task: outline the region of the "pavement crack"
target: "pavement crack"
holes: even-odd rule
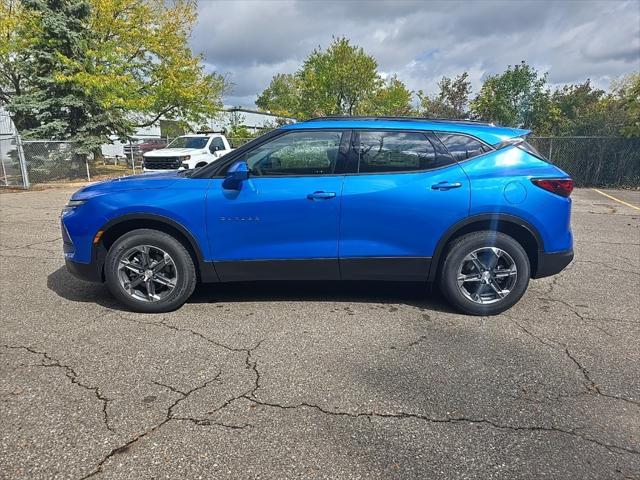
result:
[[[600,395],[608,398],[626,402],[633,405],[640,406],[640,402],[624,397],[607,393],[603,391],[597,383],[591,379],[589,372],[577,359],[570,351],[568,345],[536,335],[512,317],[507,317],[524,332],[528,335],[544,345],[564,352],[564,353],[578,369],[581,373],[585,381],[584,386],[587,392],[591,394]]]
[[[53,239],[45,240],[32,243],[25,245],[18,245],[11,247],[7,247],[0,250],[0,252],[4,252],[18,250],[27,249],[31,249],[36,246],[41,245],[47,244],[55,242],[62,240],[61,235]],[[44,249],[33,249],[35,250],[39,250],[50,251]]]
[[[568,347],[565,345],[565,353],[577,367],[581,372],[585,380],[585,385],[586,389],[590,392],[594,392],[599,395],[610,398],[622,401],[629,403],[633,405],[640,406],[640,402],[628,398],[610,394],[603,392],[598,384],[591,379],[590,374],[587,368],[582,365],[574,355],[570,352]]]
[[[217,422],[207,419],[202,419],[187,417],[173,417],[173,420],[180,421],[185,421],[190,422],[198,426],[216,426],[231,430],[241,430],[252,426],[251,424],[245,423],[238,425],[233,424],[229,424],[222,422]]]
[[[611,270],[615,271],[622,272],[638,276],[640,276],[640,272],[619,268],[611,265],[605,262],[598,261],[592,260],[585,260],[579,259],[581,260],[574,260],[574,263],[583,263],[596,265],[605,267]]]
[[[407,344],[406,348],[410,348],[419,344],[428,339],[428,336],[426,335],[421,335],[420,337],[413,341],[408,344]]]
[[[627,447],[604,442],[583,434],[577,430],[569,430],[556,427],[548,427],[535,425],[523,426],[518,426],[501,424],[485,418],[455,417],[431,417],[421,414],[401,412],[395,413],[373,412],[355,412],[331,411],[320,406],[304,402],[293,405],[286,405],[259,400],[250,396],[243,397],[252,403],[266,407],[284,409],[282,410],[314,409],[324,414],[339,417],[361,418],[406,419],[411,419],[440,424],[454,424],[458,423],[477,424],[483,424],[496,429],[511,431],[524,431],[563,434],[573,436],[582,440],[602,447],[612,452],[619,453],[628,453],[640,456],[640,451]]]
[[[260,347],[264,340],[260,340],[251,348],[244,350],[246,355],[245,360],[245,368],[253,370],[255,378],[252,387],[246,390],[240,394],[227,400],[220,406],[206,413],[210,415],[220,412],[228,407],[235,402],[241,399],[254,396],[257,391],[261,386],[261,376],[256,359],[253,359],[253,351]]]
[[[593,321],[598,319],[593,319],[582,314],[572,305],[564,300],[560,299],[543,297],[539,297],[538,300],[546,302],[552,302],[559,303],[564,306],[574,315],[580,320],[584,322],[588,323],[609,337],[613,337],[613,335]]]
[[[21,349],[36,355],[39,355],[43,357],[42,363],[39,366],[47,368],[59,368],[63,370],[67,378],[74,384],[88,391],[92,392],[96,399],[102,403],[102,414],[105,427],[112,432],[116,431],[110,426],[109,422],[108,407],[111,400],[102,394],[99,387],[90,386],[81,381],[78,374],[71,366],[63,364],[58,360],[49,355],[47,352],[39,351],[27,346],[18,346],[4,345],[5,348],[10,349]]]
[[[169,323],[163,319],[158,322],[144,321],[135,319],[128,317],[119,312],[118,317],[123,320],[143,325],[158,326],[175,332],[188,333],[197,337],[210,344],[231,352],[244,353],[257,348],[257,346],[250,349],[239,347],[234,347],[213,339],[195,330],[187,328],[182,328]]]
[[[167,409],[165,418],[151,427],[140,433],[121,445],[112,449],[96,466],[94,470],[81,478],[83,480],[93,477],[102,471],[106,462],[116,455],[127,453],[131,447],[133,445],[143,438],[156,431],[172,420],[186,420],[187,418],[174,416],[174,410],[180,403],[188,398],[192,394],[205,388],[212,383],[219,380],[222,371],[218,371],[216,375],[203,383],[189,390],[184,392],[174,387],[158,382],[153,383],[164,387],[175,393],[177,393],[181,396],[173,402]]]
[[[155,381],[152,382],[157,385],[165,388],[170,390],[175,393],[185,396],[187,395],[187,393],[177,388],[167,384],[161,382]]]

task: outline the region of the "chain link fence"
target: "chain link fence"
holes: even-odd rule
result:
[[[228,137],[228,140],[231,146],[231,148],[238,148],[254,139],[255,138],[244,138],[232,137]]]
[[[0,175],[0,186],[18,188],[29,188],[28,176],[26,172],[27,169],[20,139],[17,135],[8,134],[6,135],[0,135],[0,162],[1,166]]]
[[[124,158],[107,159],[102,157],[79,155],[73,153],[74,142],[60,141],[51,141],[29,140],[22,142],[29,182],[33,184],[39,184],[60,183],[76,181],[89,181],[118,176],[129,175],[141,172],[139,164],[132,164],[130,159]]]
[[[529,137],[530,143],[534,146],[554,164],[568,173],[574,180],[577,187],[607,187],[640,188],[640,138],[606,137]]]
[[[21,140],[18,134],[0,135],[0,157],[2,169],[0,171],[0,187],[28,188],[32,185],[81,181],[91,181],[137,173],[141,172],[139,159],[123,158],[83,157],[72,154],[73,143],[65,141],[35,140]],[[572,176],[578,186],[587,187],[592,186],[630,188],[640,188],[640,138],[602,137],[530,137],[530,142],[552,162]],[[233,148],[238,148],[253,139],[231,137],[229,141]]]

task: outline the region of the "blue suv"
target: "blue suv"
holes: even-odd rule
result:
[[[327,117],[284,126],[254,140],[205,167],[195,170],[125,177],[88,186],[74,194],[62,212],[63,245],[68,271],[83,279],[106,283],[114,296],[133,311],[164,312],[178,308],[191,296],[197,282],[207,283],[258,280],[367,280],[437,282],[448,301],[463,313],[492,316],[513,306],[525,292],[529,279],[558,274],[573,258],[570,218],[572,181],[567,174],[545,160],[525,139],[528,131],[474,122],[407,118]]]

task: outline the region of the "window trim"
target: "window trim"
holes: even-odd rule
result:
[[[446,150],[456,163],[461,163],[476,159],[488,154],[495,152],[498,149],[477,137],[473,135],[462,132],[452,131],[438,131],[434,130],[433,132]],[[489,151],[481,153],[481,154],[461,160],[456,160],[454,156],[451,153],[448,148],[438,135],[439,134],[452,135],[465,136],[477,141],[483,145],[489,148]]]
[[[247,152],[256,148],[279,137],[293,132],[326,131],[339,131],[343,134],[340,145],[340,150],[346,147],[343,169],[344,171],[330,174],[310,175],[289,175],[257,176],[252,178],[269,178],[324,177],[368,175],[414,174],[435,171],[450,167],[459,163],[455,160],[446,147],[441,141],[434,130],[416,129],[381,128],[376,125],[371,128],[309,128],[290,130],[277,129],[267,133],[251,141],[222,157],[223,161],[212,163],[194,172],[189,178],[225,178],[225,172],[232,164],[242,159]],[[448,157],[450,161],[448,164],[427,169],[389,172],[357,172],[347,170],[349,159],[353,152],[352,140],[355,132],[371,130],[407,133],[416,133],[424,135],[431,143],[437,152]],[[473,136],[457,132],[443,132],[469,136],[480,141],[493,150],[482,155],[490,153],[496,149]],[[335,164],[338,171],[340,160]]]

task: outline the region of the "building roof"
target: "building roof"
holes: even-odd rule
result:
[[[284,126],[283,129],[292,130],[308,128],[327,129],[333,128],[350,129],[382,129],[423,130],[464,133],[475,136],[483,141],[493,145],[514,137],[528,135],[529,130],[498,126],[492,124],[465,120],[456,120],[434,119],[407,117],[324,117]]]

